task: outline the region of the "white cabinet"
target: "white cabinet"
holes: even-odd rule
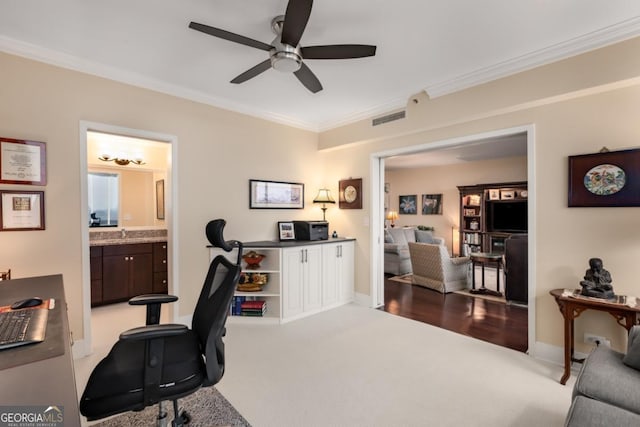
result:
[[[322,304],[323,308],[329,308],[349,302],[353,300],[354,290],[354,241],[343,241],[345,242],[327,244],[323,246],[323,287]]]
[[[297,319],[353,301],[354,285],[354,241],[341,239],[327,241],[309,242],[246,242],[244,253],[254,251],[267,256],[261,261],[259,269],[251,269],[243,262],[243,273],[265,273],[268,277],[267,284],[258,292],[241,292],[236,290],[233,297],[243,297],[250,300],[266,300],[266,311],[263,316],[250,317],[239,315],[230,316],[230,321],[263,323],[267,322],[280,323]],[[210,248],[210,260],[220,253],[232,260],[237,259],[236,250],[228,254],[217,248]]]
[[[308,245],[291,248],[283,249],[283,263],[282,267],[283,285],[283,318],[289,318],[318,311],[322,308],[322,245]]]

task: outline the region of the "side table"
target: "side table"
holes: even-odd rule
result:
[[[560,380],[561,384],[565,385],[571,373],[571,362],[582,362],[582,359],[574,359],[574,319],[580,315],[585,310],[589,309],[608,312],[615,318],[618,324],[626,328],[628,332],[637,322],[637,314],[640,313],[640,307],[628,305],[612,301],[586,297],[575,296],[571,291],[565,292],[565,289],[555,289],[550,291],[556,302],[564,319],[564,373]]]
[[[502,296],[502,292],[500,292],[500,269],[502,265],[502,254],[477,252],[469,254],[472,262],[472,288],[469,293],[476,294],[483,294],[497,296]],[[485,287],[485,265],[490,265],[493,264],[496,266],[497,290],[495,291]],[[480,288],[476,289],[475,270],[476,264],[481,265],[482,273],[482,284]]]

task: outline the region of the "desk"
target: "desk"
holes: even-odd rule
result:
[[[477,252],[475,253],[471,253],[470,256],[472,263],[472,288],[469,293],[476,294],[485,294],[502,297],[500,290],[500,268],[502,264],[502,255],[494,253],[481,253]],[[497,270],[496,273],[497,286],[496,291],[489,289],[485,287],[485,265],[490,265],[495,264]],[[482,271],[482,284],[480,288],[476,289],[475,282],[476,284],[475,275],[475,268],[476,264],[481,265]]]
[[[608,312],[616,319],[617,323],[624,327],[629,331],[637,322],[637,314],[640,313],[640,306],[631,307],[623,304],[610,303],[605,300],[600,301],[593,299],[570,297],[572,296],[563,296],[564,289],[555,289],[550,291],[556,302],[564,319],[564,373],[559,382],[564,385],[570,376],[571,372],[571,363],[574,361],[581,362],[581,360],[574,359],[574,319],[580,315],[585,310],[589,309]]]
[[[52,275],[3,281],[0,287],[0,306],[6,306],[17,300],[35,296],[55,299],[55,308],[49,311],[49,317],[47,329],[47,339],[63,340],[65,352],[61,355],[5,369],[0,370],[0,401],[3,406],[64,406],[64,426],[80,426],[80,421],[71,347],[70,331],[67,317],[62,275]],[[30,347],[46,343],[42,343],[7,349],[0,351],[0,357],[16,357]]]

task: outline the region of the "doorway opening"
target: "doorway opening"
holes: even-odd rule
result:
[[[424,152],[441,155],[447,151],[453,151],[460,149],[478,147],[482,150],[482,144],[488,141],[504,139],[514,135],[522,135],[526,142],[526,180],[528,184],[528,258],[528,304],[526,340],[528,351],[531,355],[535,341],[535,223],[535,205],[536,201],[534,167],[534,125],[527,125],[457,138],[379,152],[371,154],[372,198],[372,221],[371,234],[372,247],[371,260],[371,306],[377,308],[383,307],[385,303],[384,246],[384,233],[385,223],[390,204],[398,204],[400,200],[390,201],[385,189],[389,192],[389,183],[385,176],[385,165],[388,160],[392,164],[396,156],[412,156]],[[447,218],[447,209],[443,213],[440,225],[436,229],[435,234],[445,238],[448,252],[453,253],[455,248],[459,246],[459,241],[455,241],[455,226],[459,221],[459,196],[452,196],[456,199],[449,206],[455,205],[454,213]],[[422,183],[419,191],[407,192],[420,197],[419,192],[428,193],[436,193],[440,191],[431,191],[427,183]],[[414,225],[421,212],[417,212],[405,225]],[[460,185],[474,184],[460,181]],[[402,218],[399,224],[403,225]]]
[[[96,347],[109,348],[123,329],[144,325],[144,312],[138,313],[138,307],[129,307],[127,303],[126,286],[116,292],[109,288],[109,293],[104,293],[104,258],[99,258],[101,274],[91,269],[92,262],[96,265],[96,256],[105,247],[101,243],[108,241],[146,250],[139,256],[127,257],[136,259],[136,270],[129,273],[137,278],[128,285],[133,293],[142,282],[146,293],[163,283],[169,293],[178,295],[177,276],[177,227],[175,223],[177,217],[174,204],[177,172],[175,164],[178,140],[175,136],[93,122],[80,122],[81,170],[81,203],[83,286],[83,330],[84,336],[76,353],[80,355],[90,355]],[[161,241],[165,242],[162,249],[166,252],[163,269],[155,266],[156,254],[162,246]],[[163,308],[163,318],[174,320],[178,314],[171,306]],[[108,330],[96,330],[94,323],[101,325],[114,325]],[[97,312],[100,317],[100,322],[93,322]],[[149,243],[140,246],[134,243]],[[152,249],[148,255],[146,249]]]

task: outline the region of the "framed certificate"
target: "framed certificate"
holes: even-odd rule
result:
[[[0,137],[0,183],[11,184],[34,185],[38,185],[42,186],[46,185],[46,154],[45,143],[41,142],[21,140]]]
[[[27,230],[45,230],[44,215],[44,191],[14,191],[0,190],[0,231]]]

